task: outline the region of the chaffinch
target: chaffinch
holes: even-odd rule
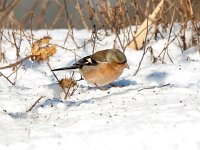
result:
[[[105,50],[99,51],[91,55],[85,57],[81,59],[76,63],[69,67],[60,68],[52,70],[53,71],[57,71],[71,69],[80,69],[80,71],[84,79],[90,83],[94,84],[97,86],[103,86],[112,82],[118,78],[122,73],[124,69],[125,68],[129,68],[126,57],[124,54],[124,53],[117,49],[109,49]]]

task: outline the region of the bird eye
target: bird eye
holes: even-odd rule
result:
[[[122,66],[124,64],[122,63],[117,63],[118,66]]]

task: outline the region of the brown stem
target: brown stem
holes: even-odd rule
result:
[[[30,55],[17,62],[6,66],[0,67],[0,71],[1,70],[9,68],[14,67],[20,64],[26,60],[34,56],[32,55]]]
[[[37,99],[33,105],[27,110],[25,111],[27,112],[31,111],[40,100],[46,96],[41,96],[41,97]]]

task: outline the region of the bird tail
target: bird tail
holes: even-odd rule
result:
[[[71,67],[66,67],[54,69],[51,71],[59,71],[63,70],[76,69],[80,67],[76,66],[69,66]]]

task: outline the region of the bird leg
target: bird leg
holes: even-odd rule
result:
[[[80,81],[85,79],[81,76],[81,78],[75,81]]]

